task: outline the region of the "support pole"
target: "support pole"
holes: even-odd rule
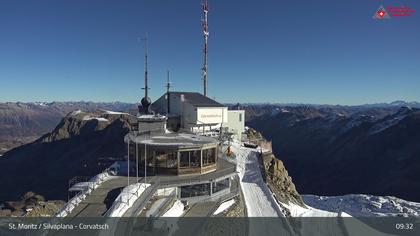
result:
[[[147,173],[147,146],[145,141],[145,160],[144,171],[144,175],[145,185],[147,182],[146,178],[147,174],[146,171]],[[146,138],[146,135],[145,136]]]
[[[138,144],[136,144],[136,182],[138,182],[139,177],[138,162]]]
[[[129,177],[130,179],[130,140],[128,140],[128,148],[127,163],[128,168],[127,179],[127,186],[131,185],[130,184]]]

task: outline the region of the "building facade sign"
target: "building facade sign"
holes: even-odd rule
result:
[[[197,108],[197,124],[217,124],[227,122],[228,117],[227,116],[227,108],[219,107],[221,108]]]

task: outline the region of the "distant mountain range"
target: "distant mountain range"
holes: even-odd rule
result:
[[[277,157],[283,161],[300,193],[323,195],[337,195],[362,193],[378,195],[392,195],[408,200],[420,202],[420,191],[417,186],[420,181],[420,115],[418,103],[394,102],[389,104],[379,104],[355,106],[248,104],[243,104],[242,108],[246,110],[247,125],[261,131],[265,137],[273,141],[273,148]],[[119,158],[125,154],[122,139],[127,129],[128,115],[112,115],[105,112],[97,112],[98,109],[136,113],[136,105],[127,103],[56,102],[54,103],[0,103],[0,156],[0,166],[12,166],[17,168],[8,168],[0,173],[0,183],[15,191],[1,192],[3,200],[20,196],[26,191],[39,191],[48,198],[64,199],[67,181],[76,175],[93,175],[103,167],[96,166],[108,157]],[[57,189],[48,189],[42,182],[46,177],[58,185]],[[106,122],[96,119],[82,119],[87,114],[110,120]],[[61,171],[63,163],[68,163],[73,172]],[[6,150],[25,144],[6,153]],[[36,189],[29,189],[24,186],[36,186]],[[76,114],[73,112],[80,109],[84,112]],[[11,182],[9,176],[18,176]],[[14,172],[25,173],[21,175]]]
[[[362,193],[378,195],[390,195],[413,201],[420,202],[420,190],[417,186],[420,182],[420,109],[409,106],[404,102],[396,102],[388,105],[369,105],[352,107],[346,106],[283,106],[275,105],[245,106],[248,125],[260,131],[268,139],[272,140],[274,152],[279,159],[283,160],[299,192],[305,194],[328,195],[337,195]]]
[[[415,101],[409,102],[398,100],[399,101],[395,101],[388,103],[376,103],[357,105],[342,105],[336,104],[338,105],[326,104],[322,104],[300,103],[242,103],[242,105],[247,106],[285,106],[294,107],[299,106],[299,107],[303,106],[318,107],[344,107],[361,108],[365,108],[380,107],[384,108],[391,107],[401,107],[403,106],[415,108],[420,108],[420,103]],[[226,104],[229,106],[234,106],[238,104],[231,103]]]

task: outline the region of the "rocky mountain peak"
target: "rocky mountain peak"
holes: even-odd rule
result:
[[[128,129],[131,123],[135,122],[135,117],[129,114],[125,113],[116,112],[101,110],[97,110],[93,112],[87,112],[80,110],[74,110],[76,111],[69,112],[61,121],[53,131],[47,134],[40,138],[37,142],[50,142],[57,141],[70,138],[76,136],[87,134],[94,132],[103,130],[115,122],[122,122],[122,126]]]

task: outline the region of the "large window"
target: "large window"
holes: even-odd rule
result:
[[[210,183],[207,183],[203,184],[199,184],[195,185],[185,186],[180,187],[181,191],[181,198],[185,198],[201,196],[209,196],[210,194]]]
[[[229,178],[228,178],[215,182],[212,184],[213,186],[212,192],[215,193],[225,189],[228,189],[229,187]]]
[[[216,148],[212,148],[210,149],[204,149],[203,152],[203,166],[212,165],[210,164],[215,164],[216,160]]]
[[[176,168],[177,166],[177,153],[175,152],[170,152],[168,153],[156,151],[155,153],[156,161],[156,167],[167,168]]]
[[[180,167],[200,167],[200,162],[201,164],[200,157],[201,159],[201,154],[200,150],[195,150],[193,151],[188,151],[180,152]]]
[[[189,161],[190,157],[189,156],[189,152],[180,152],[180,167],[189,167]]]

